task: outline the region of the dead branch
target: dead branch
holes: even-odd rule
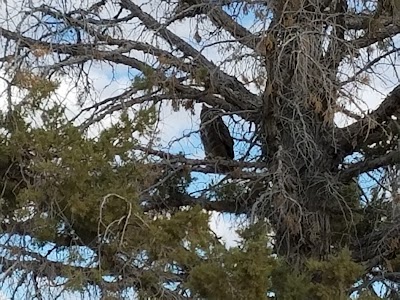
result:
[[[164,209],[179,208],[187,206],[192,207],[197,206],[197,205],[208,211],[222,212],[227,213],[236,214],[240,214],[247,213],[251,205],[251,201],[244,203],[242,203],[233,198],[232,201],[217,201],[210,200],[204,197],[191,197],[187,195],[180,195],[179,197],[168,199],[160,199],[154,196],[146,196],[142,196],[142,201],[146,203],[143,207],[143,210],[147,212],[155,210],[156,211],[161,211]]]
[[[121,289],[132,286],[138,289],[145,288],[156,288],[163,291],[167,294],[173,295],[176,293],[161,286],[148,287],[142,285],[140,278],[145,275],[146,271],[132,266],[128,266],[125,262],[121,261],[121,267],[127,271],[123,278],[118,278],[117,274],[120,274],[121,269],[116,268],[115,272],[106,272],[95,267],[72,266],[68,265],[68,271],[66,271],[66,265],[60,262],[52,261],[38,254],[26,251],[20,250],[25,259],[21,258],[17,260],[9,259],[3,256],[1,258],[1,264],[0,268],[2,272],[9,270],[14,272],[19,271],[26,275],[31,274],[35,277],[45,279],[55,286],[58,278],[64,278],[69,279],[71,272],[82,275],[81,282],[82,286],[100,286],[104,289],[110,291],[121,291]],[[171,282],[178,282],[182,280],[180,274],[173,274],[165,272],[163,276],[167,279],[169,278]],[[103,276],[117,276],[117,280],[113,282],[107,281],[97,275],[101,272]],[[181,296],[176,299],[183,299]],[[34,259],[28,259],[29,256]]]
[[[373,13],[347,13],[344,17],[345,21],[345,25],[346,29],[351,30],[365,30],[370,28],[371,26],[372,21],[374,22],[375,26],[381,27],[379,28],[385,27],[392,23],[397,19],[390,16],[380,16],[379,18],[373,19]]]
[[[256,45],[260,42],[260,38],[256,36],[232,19],[232,17],[225,12],[221,7],[232,1],[221,1],[217,5],[208,1],[196,0],[194,1],[185,1],[189,6],[186,10],[177,14],[177,15],[167,22],[166,26],[174,21],[182,19],[186,17],[192,17],[198,14],[205,14],[209,17],[211,21],[217,28],[221,28],[230,33],[236,40],[236,41],[253,50],[257,52]]]
[[[353,49],[361,49],[369,46],[379,41],[383,41],[384,39],[389,38],[396,35],[400,32],[400,26],[398,26],[392,23],[382,28],[373,28],[376,30],[373,32],[368,32],[363,36],[354,40],[349,42],[349,46],[350,44]]]
[[[392,120],[391,116],[395,116],[399,113],[400,107],[400,84],[392,91],[376,110],[375,110],[362,119],[344,128],[338,130],[339,144],[338,148],[342,151],[344,156],[360,149],[364,145],[373,143],[380,140],[384,132],[383,127],[384,125],[386,130],[391,128],[387,128],[388,123]]]
[[[256,109],[257,104],[261,102],[259,98],[244,87],[235,77],[228,75],[220,70],[217,66],[206,58],[189,44],[156,21],[152,16],[142,11],[139,6],[129,0],[122,0],[120,5],[124,8],[132,12],[135,16],[141,20],[146,27],[152,30],[162,37],[166,41],[171,44],[184,53],[185,56],[195,58],[199,64],[205,67],[209,70],[210,80],[213,84],[213,87],[223,96],[227,102],[237,108],[244,110]],[[242,100],[246,98],[246,102]]]
[[[187,159],[184,155],[178,154],[172,154],[159,150],[151,149],[147,147],[142,146],[138,146],[134,148],[147,154],[154,155],[162,159],[162,161],[157,163],[163,163],[170,165],[178,163],[183,165],[190,166],[199,166],[204,165],[207,167],[212,167],[217,165],[221,165],[229,167],[246,168],[264,168],[266,167],[265,163],[255,162],[249,162],[229,160],[203,159],[204,160],[198,159]],[[260,173],[259,175],[261,176],[264,174]]]
[[[396,150],[379,157],[373,158],[368,158],[361,162],[352,165],[340,173],[340,180],[344,182],[348,182],[352,178],[356,177],[361,174],[367,172],[372,171],[381,167],[388,165],[394,165],[400,163],[400,151]]]
[[[377,229],[363,237],[356,238],[351,245],[351,247],[353,258],[356,262],[363,262],[367,270],[369,270],[375,266],[379,265],[383,259],[391,257],[399,253],[400,247],[398,243],[398,237],[400,233],[400,223],[398,221],[390,223],[388,222],[383,224],[379,229]]]

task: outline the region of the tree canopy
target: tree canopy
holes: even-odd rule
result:
[[[399,179],[400,89],[398,71],[400,4],[399,0],[287,0],[135,0],[35,1],[18,0],[0,2],[0,50],[2,104],[0,118],[0,221],[1,235],[0,246],[1,290],[13,299],[53,299],[80,295],[85,299],[280,299],[398,299],[400,278],[400,200]],[[205,104],[226,123],[234,142],[234,158],[207,156],[201,143],[200,109]],[[210,220],[218,215],[231,218],[237,229],[238,241],[229,247],[210,226]]]

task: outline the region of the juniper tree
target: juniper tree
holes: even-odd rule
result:
[[[354,293],[365,299],[394,296],[398,291],[399,251],[398,185],[400,88],[397,75],[397,63],[400,3],[396,1],[337,0],[259,1],[242,0],[72,1],[47,1],[5,3],[1,21],[3,97],[5,104],[1,118],[1,208],[3,288],[13,291],[12,297],[44,298],[84,289],[92,298],[201,299],[345,299]],[[235,160],[191,157],[194,141],[200,147],[199,110],[203,104],[215,108],[228,125],[235,143]],[[236,247],[227,248],[209,226],[210,212],[241,216],[240,240]],[[180,137],[160,142],[162,113],[170,109],[177,115],[192,114],[195,121]],[[375,101],[380,103],[376,108],[363,105],[359,90],[371,90],[374,84],[385,84],[389,92]],[[99,93],[96,76],[101,68],[108,70],[116,90],[110,95]],[[125,86],[116,84],[121,78],[129,80]],[[378,294],[375,286],[384,287]],[[74,95],[66,98],[66,90]]]

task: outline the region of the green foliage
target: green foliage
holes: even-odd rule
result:
[[[302,269],[296,269],[272,253],[269,225],[259,222],[238,232],[241,238],[238,246],[227,249],[211,231],[209,225],[210,214],[198,206],[182,209],[169,209],[164,203],[165,199],[178,201],[187,195],[188,186],[194,181],[188,168],[171,169],[162,164],[153,163],[149,157],[138,156],[133,150],[139,143],[138,138],[153,136],[158,114],[154,105],[139,109],[133,118],[125,111],[112,126],[99,132],[97,137],[89,137],[65,118],[65,107],[58,105],[43,110],[42,102],[56,86],[50,84],[46,90],[43,82],[37,81],[34,85],[24,84],[36,105],[21,107],[0,116],[0,170],[3,180],[0,185],[2,191],[0,204],[1,218],[25,225],[24,230],[33,238],[32,245],[43,249],[51,244],[68,253],[66,262],[57,266],[58,275],[65,279],[64,289],[81,292],[89,285],[105,285],[105,276],[122,274],[135,279],[134,286],[141,299],[158,298],[161,284],[176,284],[191,295],[203,299],[323,299],[348,299],[348,290],[363,274],[363,268],[351,260],[351,252],[344,250],[324,260],[308,260]],[[243,191],[249,185],[232,182],[218,187],[211,196],[220,200],[229,201],[245,194],[252,200],[253,193],[265,187],[265,183],[255,183],[252,189]],[[342,206],[347,208],[344,217],[358,221],[359,195],[356,185],[347,185],[341,190]],[[337,241],[349,232],[342,215],[332,215],[332,229],[338,234]],[[150,90],[154,84],[154,73],[150,70],[132,84],[139,89]],[[146,210],[142,205],[150,196],[157,200],[157,204],[168,212]],[[25,120],[31,112],[41,112],[43,125],[36,127]],[[84,257],[74,246],[82,246],[94,252]],[[95,267],[75,267],[85,265],[90,261],[95,262]],[[372,295],[365,293],[359,299],[373,299]],[[124,261],[116,263],[122,254]],[[200,68],[198,76],[205,76]],[[125,282],[121,289],[129,287]]]
[[[141,207],[141,192],[152,187],[162,177],[163,183],[152,189],[152,195],[160,200],[183,197],[193,179],[186,168],[175,171],[150,163],[147,157],[137,157],[132,151],[138,143],[136,136],[152,135],[156,112],[154,107],[142,110],[133,118],[126,113],[121,115],[119,121],[93,138],[87,137],[76,127],[65,119],[63,107],[55,106],[46,112],[43,127],[33,127],[24,121],[23,111],[14,111],[12,116],[3,116],[2,123],[5,130],[2,134],[0,165],[2,170],[8,170],[6,182],[3,186],[2,216],[29,220],[29,231],[38,247],[44,247],[48,242],[64,245],[66,235],[85,245],[101,244],[101,251],[96,254],[97,268],[78,269],[73,266],[88,261],[72,248],[68,249],[68,262],[60,271],[66,279],[65,289],[81,291],[89,284],[102,283],[105,275],[115,272],[115,258],[118,253],[128,253],[141,268],[138,277],[140,281],[139,295],[144,299],[155,296],[159,288],[160,280],[166,277],[172,282],[177,282],[192,295],[205,299],[267,299],[272,296],[281,299],[348,299],[347,291],[362,274],[362,268],[351,260],[349,251],[343,251],[323,261],[309,260],[302,271],[295,270],[273,255],[269,246],[268,227],[260,222],[239,232],[242,239],[237,247],[225,248],[209,229],[209,214],[197,206],[186,210],[169,210],[169,214],[150,214]],[[241,186],[228,184],[215,192],[214,196],[228,200],[240,192]],[[342,195],[349,207],[356,209],[357,190],[350,186],[343,189]],[[127,275],[137,270],[127,265],[118,272]],[[370,295],[364,294],[364,299],[370,299]],[[13,169],[14,164],[19,168]]]
[[[288,300],[295,299],[319,299],[324,300],[345,299],[349,299],[348,293],[348,289],[360,278],[363,273],[363,267],[353,262],[351,258],[350,253],[346,248],[335,255],[332,255],[324,260],[315,260],[311,259],[307,261],[306,265],[301,272],[298,270],[294,272],[284,261],[280,261],[279,265],[274,271],[272,276],[273,290],[276,294],[278,299]]]
[[[378,296],[372,294],[372,293],[368,291],[366,292],[362,292],[357,299],[358,300],[376,300],[381,299],[383,298],[377,297]]]
[[[49,98],[59,86],[59,82],[49,80],[41,76],[35,74],[26,69],[24,70],[17,71],[14,77],[14,84],[19,88],[29,91],[27,96],[31,101],[32,107],[38,107],[39,103],[40,102]]]
[[[141,136],[146,135],[150,133],[157,120],[156,107],[153,105],[148,108],[142,109],[140,110],[136,113],[134,122],[135,126],[134,131],[139,132]]]
[[[347,299],[347,290],[363,273],[363,267],[357,264],[352,261],[351,254],[347,249],[344,249],[336,255],[328,258],[327,260],[321,261],[310,260],[307,267],[310,273],[317,274],[318,278],[315,281],[311,290],[313,294],[321,299]],[[335,284],[331,285],[333,281]]]
[[[209,70],[205,67],[201,67],[197,69],[196,69],[194,73],[193,78],[195,82],[204,82],[207,78],[209,75]]]
[[[149,67],[145,67],[143,71],[143,74],[135,76],[133,81],[132,84],[133,87],[139,90],[147,91],[151,91],[153,88],[157,83],[156,79],[156,75],[153,69]]]
[[[299,273],[298,271],[294,272],[284,261],[279,261],[278,266],[273,270],[272,275],[272,289],[277,299],[290,300],[296,300],[309,299],[311,287],[311,278],[307,273],[303,274]]]
[[[43,127],[33,127],[23,122],[22,111],[16,112],[18,119],[22,126],[14,126],[12,131],[3,132],[1,147],[4,169],[8,169],[11,158],[17,162],[26,161],[26,174],[19,169],[15,172],[19,180],[27,178],[19,189],[12,188],[13,197],[5,195],[3,214],[12,217],[29,219],[29,230],[37,246],[42,247],[49,243],[65,243],[64,237],[69,236],[86,245],[97,244],[100,238],[102,251],[98,254],[99,267],[84,272],[72,266],[83,263],[82,257],[70,248],[67,263],[60,272],[68,279],[64,287],[69,290],[81,290],[90,282],[101,282],[103,276],[113,271],[115,267],[114,259],[117,253],[129,253],[129,257],[138,257],[139,265],[148,266],[140,272],[140,296],[153,297],[162,276],[167,273],[169,277],[181,280],[180,273],[185,272],[188,277],[183,283],[193,294],[218,299],[237,295],[244,299],[259,299],[265,297],[269,284],[269,276],[274,262],[266,245],[266,235],[260,232],[247,239],[237,248],[226,249],[209,229],[209,214],[197,207],[163,216],[159,214],[156,218],[141,208],[141,191],[152,186],[168,169],[163,169],[151,164],[145,159],[138,159],[132,151],[137,144],[136,133],[143,135],[151,134],[155,113],[154,107],[140,111],[133,120],[126,114],[122,114],[119,121],[109,128],[104,130],[95,138],[88,138],[76,127],[65,119],[63,107],[54,107],[46,112]],[[165,184],[152,191],[161,199],[183,195],[192,179],[189,172],[182,170],[167,177]],[[22,146],[30,153],[26,158],[26,152],[21,152]],[[34,212],[24,209],[29,206],[34,208]],[[227,289],[220,282],[226,283],[231,288]],[[131,272],[128,268],[120,272]]]
[[[234,182],[227,182],[229,183],[219,185],[216,187],[214,192],[212,196],[214,196],[218,199],[220,199],[224,201],[228,201],[234,199],[235,199],[243,193],[243,189],[245,188],[244,184],[238,184]]]
[[[348,184],[340,186],[338,201],[330,204],[331,206],[330,223],[332,235],[332,243],[339,248],[346,247],[352,235],[355,231],[356,226],[363,220],[363,215],[361,212],[360,198],[361,194],[357,182],[352,182]]]
[[[197,266],[191,272],[188,282],[188,286],[192,291],[197,293],[201,298],[210,299],[267,299],[267,292],[270,287],[270,275],[275,265],[275,261],[272,257],[267,245],[266,230],[259,231],[255,225],[255,230],[251,228],[240,234],[249,234],[249,231],[254,230],[251,238],[245,240],[238,246],[222,252],[220,257],[214,255],[215,259]]]

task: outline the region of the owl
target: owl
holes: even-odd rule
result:
[[[204,150],[207,158],[213,159],[218,158],[227,159],[231,160],[234,159],[234,142],[232,137],[226,125],[219,114],[219,110],[210,108],[203,104],[200,116],[200,135]]]

